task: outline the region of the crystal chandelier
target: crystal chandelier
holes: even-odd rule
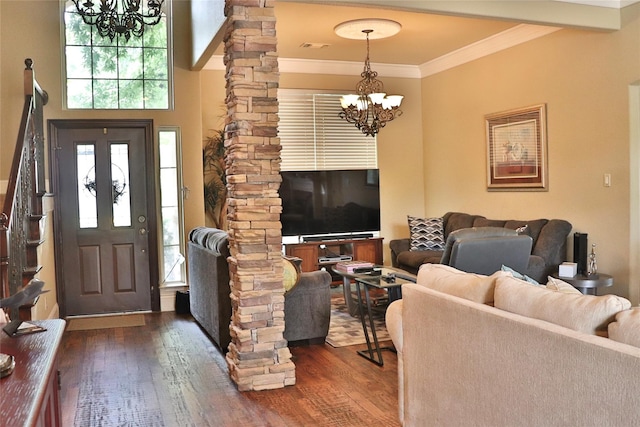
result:
[[[152,26],[158,24],[162,16],[162,6],[165,0],[147,0],[146,5],[141,11],[141,4],[142,0],[98,0],[99,4],[95,4],[93,0],[72,0],[76,7],[78,13],[86,24],[95,26],[99,34],[103,37],[109,37],[111,41],[118,35],[124,36],[126,40],[129,40],[132,34],[136,37],[142,37],[145,26]]]
[[[341,99],[342,112],[338,113],[340,117],[352,123],[366,135],[375,136],[386,124],[402,114],[400,107],[403,97],[399,95],[387,95],[384,91],[383,83],[377,79],[378,73],[371,70],[369,55],[369,35],[375,31],[369,27],[360,31],[365,35],[367,51],[364,70],[361,74],[362,79],[356,86],[356,94],[344,95]],[[361,21],[352,21],[341,25],[359,23]],[[337,27],[336,32],[340,35]]]

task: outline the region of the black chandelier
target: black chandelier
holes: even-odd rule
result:
[[[400,107],[403,97],[399,95],[385,95],[383,83],[377,77],[378,73],[371,69],[369,57],[369,35],[375,30],[365,29],[361,32],[365,34],[367,51],[364,70],[361,74],[362,79],[356,86],[356,94],[345,95],[341,97],[341,104],[342,110],[338,116],[353,124],[367,136],[375,136],[386,124],[402,114]]]
[[[165,0],[147,0],[146,7],[141,10],[141,4],[142,0],[99,0],[97,5],[93,0],[72,0],[76,7],[78,13],[86,24],[95,26],[99,34],[103,37],[109,37],[112,42],[116,35],[123,36],[129,41],[132,33],[135,37],[141,37],[144,32],[145,26],[152,26],[158,24],[162,17],[162,6]]]

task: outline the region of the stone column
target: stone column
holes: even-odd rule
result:
[[[272,389],[295,384],[295,368],[284,336],[284,298],[280,215],[282,208],[278,192],[280,184],[280,142],[277,136],[278,111],[277,92],[279,80],[273,0],[226,0],[227,28],[225,32],[225,55],[227,90],[227,115],[225,133],[228,199],[229,240],[231,255],[229,259],[232,303],[231,342],[226,358],[231,377],[241,391]]]

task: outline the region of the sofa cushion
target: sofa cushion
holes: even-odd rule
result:
[[[482,217],[479,218],[476,218],[473,223],[474,228],[475,227],[500,227],[504,228],[506,220],[492,220]]]
[[[608,329],[608,337],[613,340],[635,346],[640,348],[640,307],[635,307],[635,308],[617,313],[615,321],[609,324]]]
[[[418,273],[416,283],[423,286],[445,293],[479,303],[485,304],[489,304],[493,303],[494,297],[494,287],[497,278],[509,274],[504,272],[499,271],[489,276],[471,273],[466,273],[449,266],[440,264],[424,264],[420,269]]]
[[[443,217],[445,220],[445,237],[449,235],[453,231],[460,229],[473,227],[474,221],[479,218],[483,218],[482,216],[466,214],[467,213],[453,212],[447,212]]]
[[[538,238],[543,227],[548,223],[548,219],[538,219],[534,220],[530,220],[526,221],[518,220],[512,220],[506,221],[504,227],[507,228],[516,230],[523,229],[523,234],[529,235],[534,240],[534,247]]]
[[[595,296],[551,291],[545,288],[531,285],[509,276],[496,279],[494,298],[494,306],[503,310],[532,318],[546,321],[584,333],[596,335],[606,334],[608,325],[619,311],[628,309],[631,305],[627,299],[613,295]]]
[[[397,258],[397,264],[411,267],[417,270],[424,263],[439,263],[441,259],[443,251],[439,250],[425,250],[421,251],[404,251],[399,254]]]
[[[441,217],[437,218],[421,218],[410,216],[408,216],[408,222],[410,233],[410,250],[414,251],[419,250],[442,250],[444,247],[444,235],[443,220]]]

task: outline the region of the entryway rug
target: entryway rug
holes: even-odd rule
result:
[[[327,343],[336,348],[360,344],[366,344],[366,342],[361,321],[359,317],[354,317],[349,314],[343,296],[338,296],[333,293],[331,302],[332,306],[331,318],[329,332],[326,339]],[[385,323],[383,313],[378,313],[374,318],[378,341],[389,341],[390,339]],[[373,343],[373,338],[369,330],[369,337]]]
[[[66,329],[68,331],[91,330],[102,329],[144,326],[145,324],[144,314],[127,314],[125,315],[104,316],[94,317],[71,318]]]

